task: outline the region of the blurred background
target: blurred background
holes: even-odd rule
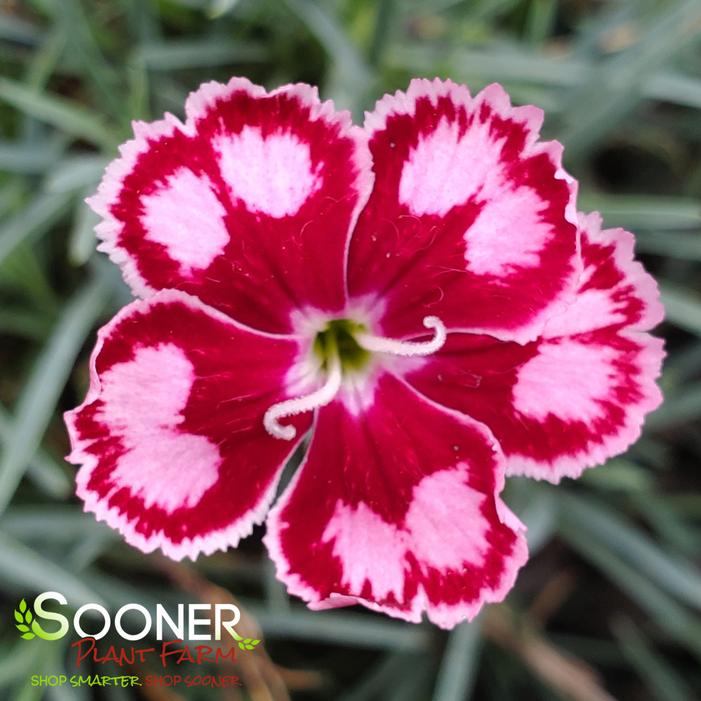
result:
[[[465,699],[690,701],[701,696],[701,478],[701,1],[687,0],[0,0],[0,699],[145,699],[458,701]],[[608,225],[621,225],[637,233],[639,255],[660,281],[668,319],[658,331],[666,337],[669,352],[662,381],[666,404],[648,419],[644,436],[627,454],[558,487],[511,479],[505,499],[528,524],[532,557],[506,603],[486,609],[476,621],[447,633],[429,625],[411,625],[356,609],[312,614],[276,582],[257,533],[239,549],[183,565],[140,554],[82,512],[73,495],[74,469],[62,460],[68,446],[60,413],[81,401],[87,386],[87,362],[97,328],[130,299],[116,268],[95,252],[94,216],[83,203],[136,118],[150,120],[169,110],[181,116],[186,94],[207,79],[225,80],[239,74],[270,87],[292,81],[309,81],[357,117],[385,92],[405,87],[411,76],[450,77],[477,90],[495,80],[505,85],[516,103],[535,103],[546,110],[545,135],[565,142],[566,166],[581,184],[580,210],[601,210]],[[57,674],[73,668],[69,642],[20,641],[10,615],[19,598],[49,589],[62,591],[71,602],[103,602],[113,610],[123,602],[236,601],[246,610],[244,631],[265,641],[254,653],[241,654],[234,668],[209,669],[241,675],[242,689],[51,689],[31,688],[29,674]],[[146,664],[130,670],[140,674],[158,671]],[[118,674],[117,667],[95,666],[102,673]]]

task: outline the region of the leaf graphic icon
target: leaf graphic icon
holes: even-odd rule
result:
[[[35,618],[24,598],[19,603],[18,610],[14,610],[14,615],[16,622],[16,628],[22,633],[21,637],[28,640],[34,639],[38,635],[41,637],[45,637],[42,630],[35,621],[30,629],[30,625]]]
[[[261,642],[259,639],[244,638],[238,643],[240,650],[254,650],[257,645]]]

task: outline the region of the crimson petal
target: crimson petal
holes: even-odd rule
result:
[[[561,145],[537,140],[543,112],[533,106],[513,108],[501,86],[491,85],[473,99],[466,88],[447,81],[413,80],[407,92],[384,96],[366,122],[376,178],[372,195],[362,213],[351,242],[349,265],[349,289],[352,296],[375,299],[385,307],[384,334],[398,339],[423,333],[417,308],[440,318],[449,329],[488,333],[507,340],[527,341],[536,338],[546,320],[570,298],[578,270],[575,183],[561,167]]]
[[[148,300],[131,303],[101,330],[91,362],[91,385],[84,404],[65,415],[73,449],[68,460],[82,466],[77,475],[78,494],[87,509],[122,533],[128,542],[146,552],[159,548],[172,558],[179,559],[233,546],[263,520],[275,491],[283,465],[297,445],[272,438],[263,427],[263,413],[271,404],[286,399],[286,375],[300,349],[296,339],[264,334],[244,327],[183,292],[162,291]],[[304,416],[291,418],[301,438],[312,420]]]
[[[304,464],[269,516],[266,544],[289,591],[307,600],[312,608],[326,608],[356,603],[411,621],[419,621],[424,610],[434,623],[447,628],[475,616],[485,602],[501,601],[506,595],[527,555],[520,524],[497,496],[504,483],[499,453],[490,434],[478,423],[432,404],[388,373],[378,377],[372,402],[357,412],[362,402],[339,399],[319,411],[312,442]]]
[[[633,258],[633,235],[620,229],[602,230],[599,215],[582,216],[582,254],[585,264],[576,299],[566,312],[550,319],[540,340],[523,346],[484,336],[453,335],[440,352],[407,374],[409,382],[426,396],[486,423],[499,441],[507,459],[507,474],[522,474],[558,483],[563,476],[578,477],[585,468],[601,464],[608,458],[622,452],[639,437],[645,415],[657,407],[663,398],[655,382],[664,356],[662,340],[645,333],[662,319],[663,312],[656,283]]]
[[[256,329],[284,333],[293,330],[292,314],[309,306],[335,313],[345,305],[345,268],[349,233],[371,187],[370,159],[363,130],[352,126],[348,112],[335,112],[330,102],[320,103],[316,89],[305,85],[286,86],[269,93],[244,79],[234,78],[228,84],[206,83],[187,99],[185,124],[171,115],[156,123],[134,123],[135,138],[121,146],[121,157],[109,166],[97,194],[89,203],[104,219],[97,229],[102,249],[124,269],[125,278],[137,296],[147,297],[158,289],[181,289]]]

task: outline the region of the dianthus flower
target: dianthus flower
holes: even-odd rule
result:
[[[108,169],[91,205],[102,218],[96,232],[138,299],[101,329],[91,361],[91,383],[85,402],[67,415],[79,495],[87,507],[145,553],[158,548],[176,560],[234,546],[268,516],[265,543],[288,590],[318,609],[357,603],[413,622],[426,615],[439,626],[450,627],[506,595],[527,555],[523,526],[500,499],[506,475],[523,474],[556,482],[625,449],[638,436],[644,415],[661,401],[655,382],[663,354],[661,341],[645,333],[662,318],[655,283],[633,259],[633,236],[619,229],[603,230],[598,215],[577,215],[574,180],[561,168],[561,145],[538,140],[543,113],[533,106],[514,107],[498,84],[472,97],[466,88],[447,81],[414,80],[407,91],[383,97],[360,129],[307,85],[285,86],[271,93],[238,77],[227,84],[206,83],[187,99],[185,123],[170,115],[152,124],[134,123],[135,136]],[[270,512],[283,467],[308,433],[311,437],[303,463]]]

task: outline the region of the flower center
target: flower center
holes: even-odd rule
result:
[[[314,354],[321,360],[322,370],[327,370],[332,358],[337,356],[343,373],[347,373],[363,369],[371,361],[371,352],[359,344],[357,337],[365,333],[366,329],[364,325],[349,319],[333,319],[328,322],[325,328],[317,333],[312,346]]]
[[[434,331],[434,337],[428,341],[401,341],[375,336],[369,333],[364,325],[349,319],[333,319],[328,321],[323,329],[317,332],[312,343],[312,352],[317,358],[325,380],[319,388],[309,394],[277,403],[267,410],[263,420],[266,430],[274,437],[291,441],[297,434],[294,426],[280,424],[280,419],[316,409],[330,403],[341,389],[344,377],[365,369],[369,365],[374,353],[408,357],[430,355],[439,350],[445,343],[447,334],[444,324],[436,316],[428,316],[423,319],[423,326]]]

